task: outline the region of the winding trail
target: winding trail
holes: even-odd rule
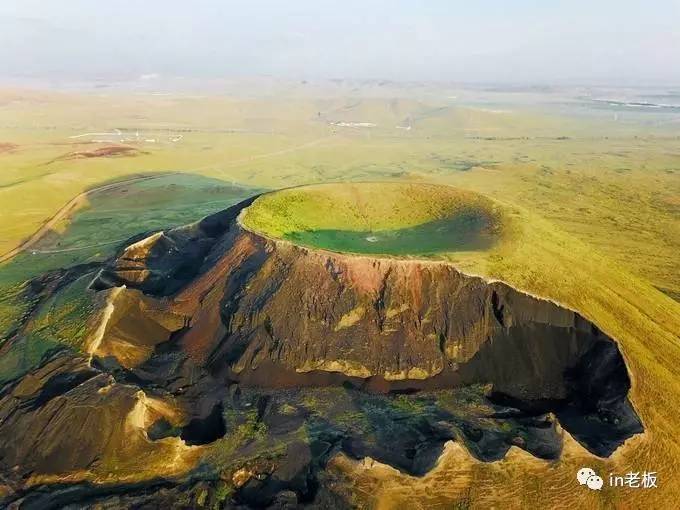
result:
[[[16,247],[8,252],[0,256],[0,264],[9,260],[34,245],[44,237],[58,222],[67,217],[86,203],[86,198],[90,195],[95,194],[114,189],[136,182],[155,179],[179,173],[180,172],[166,172],[152,175],[141,176],[103,185],[81,192],[70,200],[42,225],[38,230]]]
[[[82,192],[70,200],[49,219],[33,234],[16,247],[5,254],[0,255],[0,264],[4,263],[37,243],[44,236],[60,221],[76,210],[84,205],[87,196],[109,190],[136,182],[164,177],[181,173],[177,171],[160,173],[132,178],[103,185]],[[260,159],[283,155],[314,146],[333,137],[326,136],[298,145],[263,154],[258,154],[219,164],[212,164],[192,169],[192,171],[220,168],[229,168]],[[86,248],[79,247],[62,250],[47,251],[43,253],[55,253],[63,251],[73,251]],[[108,242],[101,245],[112,244]],[[88,246],[95,247],[99,245]]]

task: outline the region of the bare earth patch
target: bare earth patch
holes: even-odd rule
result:
[[[11,152],[12,152],[18,148],[18,145],[13,143],[4,142],[0,142],[0,153]]]
[[[111,146],[106,146],[86,151],[76,151],[68,153],[49,162],[52,163],[58,161],[81,159],[120,157],[131,157],[141,155],[147,153],[134,147],[119,145],[113,145]]]

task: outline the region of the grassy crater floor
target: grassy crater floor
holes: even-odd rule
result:
[[[399,256],[435,256],[446,253],[484,251],[492,247],[501,237],[503,220],[499,206],[489,199],[479,194],[450,187],[424,184],[384,183],[357,183],[315,185],[283,190],[261,196],[247,209],[240,220],[246,228],[269,237],[283,239],[305,246],[342,252]]]

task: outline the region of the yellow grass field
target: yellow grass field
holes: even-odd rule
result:
[[[457,444],[449,445],[435,470],[421,478],[408,476],[385,466],[338,457],[331,464],[331,473],[351,488],[355,504],[369,508],[674,508],[680,495],[680,448],[677,428],[680,416],[680,122],[652,113],[636,112],[619,116],[573,104],[566,108],[527,106],[516,97],[494,97],[500,105],[453,99],[448,91],[316,91],[313,95],[297,89],[278,97],[180,93],[164,96],[115,92],[50,92],[10,89],[0,90],[0,255],[0,333],[22,309],[11,299],[2,297],[40,269],[65,263],[59,250],[68,250],[68,264],[103,259],[116,248],[116,229],[106,230],[106,221],[134,184],[154,184],[143,179],[164,174],[155,194],[160,223],[146,223],[135,231],[134,216],[127,219],[125,233],[161,227],[166,209],[168,226],[193,215],[191,196],[179,183],[190,178],[202,182],[201,201],[217,211],[221,203],[220,184],[259,190],[346,181],[442,184],[477,193],[500,205],[511,220],[500,241],[489,250],[447,257],[464,272],[502,280],[519,289],[555,301],[580,312],[619,342],[632,379],[631,399],[644,424],[645,434],[632,438],[609,459],[595,458],[567,435],[562,459],[552,462],[541,461],[514,447],[502,462],[478,463]],[[658,488],[581,491],[575,480],[576,470],[586,465],[601,473],[658,472]],[[68,232],[85,232],[75,218],[90,210],[103,216],[72,244],[64,245]],[[172,198],[185,203],[181,215],[163,204]],[[377,184],[374,205],[379,211],[380,188]],[[196,219],[209,210],[196,206]],[[316,207],[305,212],[316,222]],[[111,152],[111,147],[130,147],[122,152]]]

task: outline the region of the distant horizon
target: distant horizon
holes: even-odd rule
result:
[[[551,86],[678,86],[680,82],[680,0],[659,0],[651,10],[642,0],[603,0],[597,3],[575,0],[567,5],[553,1],[518,0],[510,7],[500,0],[482,0],[474,4],[435,0],[419,5],[401,0],[347,1],[341,4],[324,0],[300,0],[290,5],[272,0],[237,1],[197,0],[190,6],[177,0],[137,2],[124,0],[111,4],[77,0],[49,4],[38,0],[9,0],[0,4],[0,60],[3,64],[2,79],[33,79],[49,81],[130,81],[144,75],[184,76],[199,80],[234,79],[245,76],[268,76],[291,80],[344,80]]]
[[[671,92],[680,94],[680,79],[676,81],[647,83],[643,82],[634,83],[610,82],[582,82],[577,80],[556,82],[545,81],[461,81],[450,79],[394,79],[378,77],[321,77],[309,78],[260,74],[202,77],[148,73],[156,76],[152,78],[142,76],[89,76],[73,77],[69,76],[57,77],[31,76],[0,76],[0,87],[25,86],[33,88],[70,88],[76,86],[103,88],[128,85],[132,87],[154,89],[163,89],[173,84],[184,83],[195,85],[200,89],[202,84],[208,86],[223,83],[238,83],[255,82],[265,84],[327,85],[358,84],[386,86],[435,86],[477,90],[496,89],[503,91],[542,89],[564,90],[577,88],[590,89],[666,89]]]

